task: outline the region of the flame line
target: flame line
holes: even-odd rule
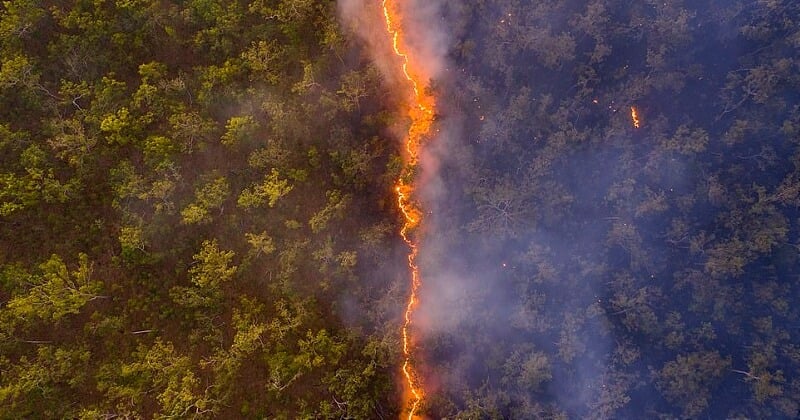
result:
[[[402,73],[413,90],[413,103],[409,105],[408,114],[412,122],[404,139],[407,153],[407,165],[395,185],[398,207],[405,219],[399,235],[410,250],[407,257],[409,270],[411,274],[411,290],[405,310],[402,328],[403,374],[411,396],[404,404],[409,407],[408,420],[413,419],[423,397],[423,391],[417,380],[417,375],[413,367],[410,331],[413,313],[418,301],[417,292],[422,283],[416,260],[419,254],[418,244],[410,235],[422,220],[422,213],[411,199],[415,187],[405,179],[410,178],[417,163],[421,141],[430,133],[433,122],[435,105],[433,97],[422,92],[420,88],[421,83],[417,80],[418,76],[412,70],[412,61],[410,55],[401,48],[402,36],[401,26],[395,23],[399,14],[391,0],[382,0],[383,13],[387,32],[390,36],[394,54],[402,60]]]

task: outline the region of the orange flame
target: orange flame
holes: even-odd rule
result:
[[[407,152],[406,159],[407,166],[395,184],[395,189],[397,196],[397,205],[405,219],[399,235],[410,249],[407,257],[409,270],[411,274],[411,292],[405,310],[402,331],[403,362],[402,369],[408,391],[403,403],[409,409],[407,419],[414,419],[423,397],[423,391],[420,386],[412,363],[410,327],[413,313],[418,301],[417,293],[421,283],[420,273],[416,261],[419,251],[417,243],[410,233],[422,222],[423,214],[411,198],[414,192],[413,181],[409,181],[418,162],[419,151],[423,139],[430,134],[434,119],[435,102],[433,97],[421,90],[421,76],[414,69],[412,57],[402,49],[403,35],[401,26],[396,23],[400,16],[395,4],[389,0],[382,0],[383,11],[387,32],[390,36],[394,53],[402,62],[402,72],[413,91],[413,97],[408,105],[408,115],[411,121],[410,126],[404,140]]]
[[[630,107],[631,111],[631,115],[633,126],[636,128],[640,128],[640,120],[638,114],[638,113],[635,107],[632,106]]]

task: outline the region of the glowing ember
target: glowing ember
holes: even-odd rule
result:
[[[409,181],[418,161],[419,150],[422,140],[430,134],[434,118],[435,101],[433,97],[424,93],[420,88],[422,84],[418,73],[414,71],[414,62],[409,53],[404,51],[401,44],[404,40],[401,25],[396,24],[400,16],[393,1],[383,0],[382,4],[387,31],[390,36],[394,52],[402,61],[402,71],[413,91],[413,97],[408,106],[408,113],[411,123],[404,140],[407,153],[406,160],[407,166],[395,185],[398,206],[405,219],[400,235],[409,248],[408,265],[411,276],[411,289],[404,315],[402,330],[402,343],[404,359],[402,369],[408,392],[403,401],[408,410],[408,419],[413,419],[423,396],[423,392],[418,382],[411,359],[411,339],[409,329],[413,313],[417,303],[417,293],[422,281],[416,261],[419,251],[416,240],[411,236],[412,230],[421,223],[423,214],[411,200],[414,189],[413,181]]]
[[[640,128],[640,120],[638,114],[638,113],[635,107],[631,106],[631,117],[633,125],[636,128]]]

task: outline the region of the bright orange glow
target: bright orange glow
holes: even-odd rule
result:
[[[416,260],[419,253],[418,243],[412,234],[416,227],[422,222],[423,214],[412,199],[414,191],[413,174],[417,164],[422,141],[430,134],[434,119],[435,99],[421,89],[423,77],[415,69],[413,56],[402,45],[404,41],[400,13],[392,0],[383,0],[382,3],[387,32],[390,38],[395,55],[400,58],[402,71],[414,94],[407,105],[407,109],[410,125],[404,140],[406,151],[406,167],[395,185],[398,207],[404,219],[400,235],[409,248],[407,259],[411,278],[411,290],[405,310],[401,334],[402,338],[403,361],[402,370],[407,390],[404,394],[404,405],[408,410],[407,419],[414,419],[424,394],[412,362],[412,340],[410,329],[413,314],[418,301],[417,293],[422,282]]]
[[[631,106],[631,115],[633,126],[636,128],[640,128],[640,120],[638,114],[638,113],[635,107]]]

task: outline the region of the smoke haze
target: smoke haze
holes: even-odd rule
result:
[[[737,372],[793,370],[792,356],[762,356],[776,347],[750,325],[751,314],[760,313],[785,326],[799,314],[763,312],[763,300],[746,291],[777,287],[797,293],[784,276],[751,285],[743,273],[798,272],[781,261],[796,227],[768,221],[793,219],[796,209],[751,204],[756,193],[748,192],[754,182],[775,193],[793,180],[791,159],[778,158],[797,152],[779,127],[789,121],[798,98],[785,89],[798,83],[787,74],[783,54],[798,47],[780,41],[781,19],[797,20],[797,6],[750,4],[729,10],[725,1],[635,5],[614,1],[536,3],[500,0],[487,2],[412,2],[403,23],[411,26],[408,47],[425,58],[420,67],[433,80],[438,110],[437,133],[424,148],[418,195],[426,212],[419,260],[423,282],[414,324],[417,358],[431,417],[506,418],[610,418],[652,416],[793,416],[800,400],[780,386],[770,407],[740,402],[753,391]],[[348,21],[361,9],[346,1],[343,10]],[[642,128],[634,127],[630,107],[636,107]],[[748,134],[758,131],[772,140],[764,142]],[[769,122],[749,126],[755,114]],[[772,245],[757,245],[757,231],[763,227],[761,239]],[[771,74],[766,78],[751,73],[754,67]],[[736,343],[751,342],[750,350]]]

